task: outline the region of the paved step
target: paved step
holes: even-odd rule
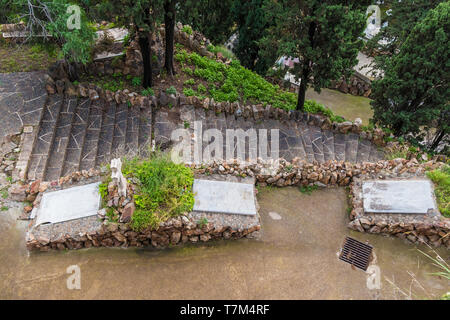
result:
[[[111,102],[106,102],[106,106],[107,110],[103,113],[103,117],[102,126],[99,138],[96,161],[97,166],[108,163],[111,159],[110,154],[111,156],[113,138],[114,134],[115,121],[116,111],[117,104],[113,101]]]
[[[50,181],[58,179],[61,176],[69,139],[70,137],[74,114],[77,104],[77,97],[67,98],[67,96],[61,109],[59,119],[55,133],[55,137],[50,152],[46,171],[44,177],[45,181]]]
[[[138,140],[139,150],[140,154],[144,157],[148,155],[151,147],[152,141],[152,113],[150,108],[146,108],[141,111],[139,118],[139,136]]]
[[[82,99],[78,101],[73,119],[70,136],[67,147],[65,159],[62,172],[62,176],[65,176],[69,174],[74,172],[79,171],[79,167],[87,128],[89,117],[90,108],[90,104],[91,104],[89,99]]]
[[[114,133],[112,145],[111,156],[113,158],[121,154],[124,154],[125,150],[126,137],[128,118],[128,104],[119,104],[116,109]]]
[[[335,160],[334,143],[334,133],[330,131],[324,130],[322,136],[323,152],[325,161]]]
[[[35,143],[28,168],[28,172],[27,176],[29,180],[43,179],[46,168],[51,146],[52,146],[55,134],[56,126],[60,114],[60,110],[64,100],[63,95],[54,95],[49,97],[48,101],[44,108],[43,114],[38,133],[37,139]]]
[[[80,170],[88,170],[95,167],[97,151],[100,133],[102,127],[103,113],[103,109],[104,103],[100,100],[96,100],[91,104],[88,125],[86,130],[86,134],[82,151],[82,155],[80,163]]]
[[[310,125],[309,129],[311,137],[311,141],[315,159],[317,162],[321,163],[325,162],[323,149],[323,145],[322,141],[323,139],[323,135],[321,130],[319,127],[311,126]]]
[[[128,111],[127,124],[126,136],[125,141],[125,154],[131,157],[138,155],[139,124],[139,107],[131,106]]]
[[[301,137],[303,142],[303,146],[306,153],[306,160],[312,164],[315,160],[314,152],[311,139],[311,134],[309,130],[309,126],[305,124],[300,124],[299,128],[301,128]]]
[[[359,143],[357,157],[356,161],[360,163],[369,161],[370,154],[371,150],[371,143],[367,140],[360,140]]]
[[[345,137],[345,161],[350,162],[356,162],[357,158],[359,135],[354,133],[347,133]]]
[[[334,133],[334,144],[335,160],[340,161],[346,161],[345,152],[345,141],[346,137],[344,134],[340,133]]]

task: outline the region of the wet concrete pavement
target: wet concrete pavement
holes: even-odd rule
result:
[[[176,247],[161,251],[146,249],[92,249],[77,251],[38,253],[28,253],[25,248],[24,235],[27,223],[15,220],[20,214],[20,207],[0,213],[0,299],[398,299],[406,298],[385,279],[389,280],[409,295],[410,286],[415,298],[436,298],[450,290],[450,282],[428,274],[437,270],[414,246],[406,244],[400,239],[357,233],[346,228],[347,218],[347,195],[344,189],[315,190],[311,195],[301,194],[297,188],[265,188],[258,194],[263,230],[261,240],[226,241],[181,247]],[[347,264],[337,259],[337,253],[346,235],[368,242],[374,246],[382,281],[380,290],[369,290],[366,284],[367,274],[360,270],[354,270]],[[81,272],[81,290],[67,290],[66,280],[70,275],[65,270],[72,265],[79,265]],[[450,259],[450,251],[437,250],[446,259]],[[423,288],[415,283],[412,273]]]

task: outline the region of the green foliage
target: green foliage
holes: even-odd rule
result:
[[[141,231],[149,227],[157,228],[161,222],[165,221],[171,217],[175,217],[192,210],[194,203],[194,196],[192,190],[193,181],[194,179],[192,170],[180,164],[176,164],[171,161],[167,155],[157,154],[146,160],[142,160],[134,159],[125,161],[123,167],[123,173],[129,178],[138,179],[137,188],[134,198],[136,206],[136,210],[133,216],[131,223],[132,228],[137,231]]]
[[[176,93],[176,88],[174,86],[170,86],[170,87],[166,89],[166,93],[170,95],[171,94],[176,95],[177,91]]]
[[[403,44],[416,24],[425,17],[428,12],[444,0],[403,0],[401,1],[394,1],[390,2],[391,15],[385,17],[385,23],[382,27],[379,33],[367,42],[367,46],[369,50],[375,50],[383,54],[376,57],[383,60],[389,59]]]
[[[152,88],[149,88],[142,90],[141,94],[144,96],[154,96],[155,94],[153,89]]]
[[[224,57],[231,60],[236,59],[236,57],[232,51],[223,46],[215,46],[211,44],[210,44],[207,49],[211,52],[216,54],[220,52]]]
[[[70,62],[74,62],[86,64],[91,60],[91,51],[95,36],[94,30],[88,22],[85,12],[81,8],[81,20],[80,29],[69,30],[67,23],[72,13],[66,9],[72,4],[66,0],[57,0],[42,3],[37,1],[16,0],[14,2],[17,7],[16,10],[19,15],[25,15],[24,19],[33,35],[44,32],[50,34],[53,38],[61,47],[62,54]],[[30,19],[28,15],[30,8],[30,4],[34,5],[34,16],[40,20]]]
[[[269,15],[264,10],[264,4],[267,0],[251,0],[249,1],[235,1],[232,9],[232,13],[236,21],[238,29],[238,38],[239,40],[234,50],[242,65],[249,69],[254,71],[261,75],[265,75],[267,71],[275,62],[276,56],[272,55],[261,55],[261,40],[267,35],[267,31],[273,24],[274,20],[269,19]]]
[[[445,216],[450,218],[450,166],[446,165],[443,169],[439,169],[427,172],[427,176],[434,182],[435,186],[435,194],[441,214]]]
[[[188,25],[184,25],[182,29],[182,31],[188,34],[188,35],[192,35],[193,33],[192,27],[191,27]]]
[[[190,25],[194,30],[198,30],[214,43],[223,43],[231,36],[234,22],[229,10],[235,0],[185,0],[178,3],[177,20],[181,21],[184,24]]]
[[[373,100],[371,104],[374,110],[374,119],[376,123],[393,131],[395,135],[405,135],[409,133],[418,135],[432,128],[437,129],[434,143],[432,144],[431,149],[435,148],[440,139],[450,132],[450,92],[449,88],[450,76],[450,66],[449,62],[450,46],[449,32],[450,26],[450,2],[445,2],[433,9],[409,31],[409,35],[396,53],[379,65],[384,71],[384,78],[372,82],[372,96]]]
[[[332,0],[327,1],[321,0],[298,1],[294,0],[283,0],[279,1],[266,1],[264,10],[268,16],[266,20],[275,22],[268,28],[267,35],[260,42],[263,47],[264,56],[272,57],[274,53],[274,48],[278,49],[277,56],[298,57],[300,61],[289,71],[302,81],[299,92],[299,109],[303,108],[305,93],[308,85],[312,86],[316,92],[320,92],[321,88],[329,87],[332,80],[337,80],[343,76],[349,77],[353,67],[357,62],[357,54],[363,44],[361,38],[366,23],[365,12],[370,1],[358,0],[340,2]]]
[[[142,79],[138,77],[133,77],[131,81],[133,86],[138,87],[142,85]]]
[[[191,78],[191,79],[186,80],[184,83],[184,85],[195,85],[195,80]]]
[[[202,228],[208,224],[208,219],[204,217],[205,218],[203,218],[198,221],[197,220],[197,225],[201,228]]]
[[[196,94],[195,90],[194,90],[191,88],[184,88],[183,90],[183,94],[188,97],[191,96],[196,96]]]
[[[199,84],[197,88],[197,91],[201,94],[205,94],[207,91],[206,87],[202,84]]]
[[[300,192],[307,195],[311,195],[312,192],[318,189],[318,186],[314,185],[311,186],[307,185],[308,186],[303,186],[299,187]]]

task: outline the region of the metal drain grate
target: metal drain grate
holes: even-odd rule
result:
[[[339,259],[348,263],[362,270],[366,271],[368,267],[372,254],[373,247],[367,244],[354,239],[349,237],[346,237],[345,241],[340,253]]]

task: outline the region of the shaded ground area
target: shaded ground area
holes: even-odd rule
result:
[[[0,260],[8,263],[0,264],[0,299],[20,298],[25,299],[99,299],[103,298],[126,299],[142,298],[151,299],[355,299],[403,298],[385,281],[385,277],[393,280],[402,289],[409,290],[412,281],[408,271],[414,272],[427,293],[413,285],[412,289],[418,294],[417,298],[434,298],[449,290],[449,282],[429,275],[434,270],[426,259],[412,246],[404,244],[401,240],[350,232],[346,227],[346,194],[344,189],[332,189],[314,192],[310,195],[301,194],[297,188],[265,189],[259,195],[263,228],[262,241],[246,240],[231,242],[217,242],[206,245],[179,247],[161,251],[137,249],[93,249],[78,251],[28,254],[25,249],[24,240],[25,223],[15,221],[15,217],[21,213],[17,208],[0,214]],[[344,237],[349,234],[360,240],[368,240],[374,246],[383,281],[381,290],[370,291],[366,287],[366,276],[364,272],[352,270],[350,266],[338,260],[337,253]],[[81,291],[71,291],[66,288],[66,268],[75,263],[81,268]],[[277,212],[282,220],[272,220],[268,212]],[[442,256],[449,259],[449,251],[443,251]]]
[[[45,70],[53,63],[57,60],[59,48],[57,49],[56,45],[46,45],[29,43],[25,44],[15,44],[11,42],[7,42],[3,39],[0,39],[0,73],[27,72]]]
[[[314,100],[324,105],[332,110],[335,114],[343,117],[348,120],[353,121],[357,118],[361,118],[364,125],[369,125],[369,119],[373,117],[373,112],[370,106],[370,99],[364,97],[356,96],[349,94],[345,94],[338,91],[324,88],[319,94],[312,89],[309,89],[306,94],[306,98]]]

